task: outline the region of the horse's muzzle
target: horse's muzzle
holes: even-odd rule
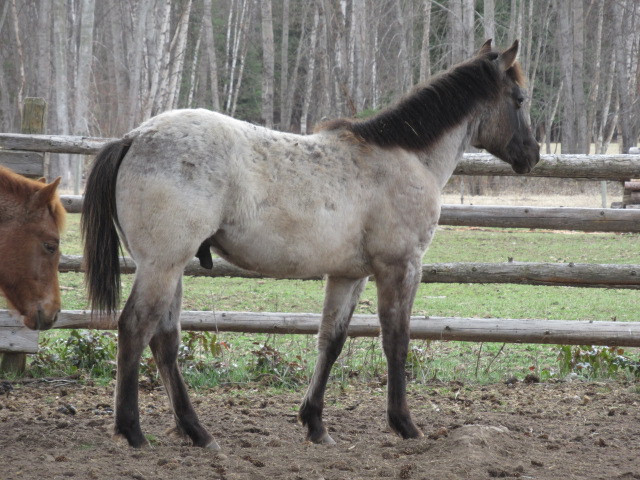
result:
[[[511,157],[513,159],[510,163],[514,172],[518,174],[527,174],[536,166],[540,159],[540,148],[537,142],[525,141],[516,148],[511,142],[508,149]]]
[[[42,309],[38,309],[34,315],[30,316],[23,316],[24,325],[33,330],[47,330],[53,327],[53,326],[57,320],[59,312],[56,312],[52,315],[47,315]]]

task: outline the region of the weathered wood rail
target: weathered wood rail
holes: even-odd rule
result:
[[[422,283],[509,283],[548,286],[563,286],[628,289],[640,289],[640,265],[591,264],[516,262],[494,263],[435,263],[422,265]],[[267,278],[260,274],[239,268],[219,258],[213,258],[213,269],[202,268],[196,259],[190,260],[183,273],[189,276],[257,278]],[[63,272],[82,272],[82,256],[62,255],[58,271]],[[121,274],[135,274],[136,266],[131,258],[120,258]],[[322,277],[311,277],[304,280],[318,280]]]
[[[484,227],[574,230],[592,232],[640,232],[640,210],[597,208],[509,206],[476,206],[443,204],[439,221],[439,225]],[[64,195],[60,198],[68,213],[81,213],[83,197],[79,195]]]
[[[633,347],[640,347],[640,322],[586,321],[577,321],[521,319],[475,318],[412,316],[410,326],[411,339],[449,340],[483,342],[493,342],[592,345],[611,345]],[[317,334],[321,315],[310,313],[293,313],[188,311],[181,314],[180,321],[183,330],[226,332],[296,334]],[[113,330],[118,327],[115,317],[96,316],[86,311],[62,311],[54,329],[84,329]],[[380,334],[380,326],[376,315],[354,315],[347,334],[352,337],[374,337]],[[20,321],[4,311],[0,311],[0,326],[19,330]],[[13,341],[16,348],[32,348],[38,343],[22,341],[16,335]],[[26,332],[36,336],[38,332]]]

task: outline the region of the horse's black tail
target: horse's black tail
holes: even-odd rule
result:
[[[130,142],[119,140],[105,145],[96,156],[93,167],[87,180],[81,218],[81,231],[84,243],[85,281],[92,310],[112,314],[117,310],[120,298],[120,271],[119,260],[120,242],[116,227],[118,223],[115,194],[117,174],[122,160],[130,146]]]

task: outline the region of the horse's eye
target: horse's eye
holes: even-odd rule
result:
[[[48,253],[53,254],[57,252],[58,246],[56,243],[46,242],[42,245],[44,245],[44,248]]]
[[[522,96],[521,96],[516,99],[516,100],[518,108],[520,108],[523,104],[525,100],[526,99]]]

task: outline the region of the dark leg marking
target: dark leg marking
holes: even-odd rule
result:
[[[141,355],[148,342],[155,325],[145,324],[135,311],[136,289],[135,284],[132,293],[125,305],[118,322],[118,342],[115,410],[115,423],[114,434],[125,438],[131,446],[136,448],[144,446],[148,443],[142,432],[139,419],[138,398],[138,372]]]
[[[387,416],[389,425],[396,433],[404,438],[414,438],[422,436],[422,432],[416,427],[411,418],[406,398],[406,381],[405,366],[409,343],[409,325],[411,310],[421,275],[420,262],[410,261],[399,265],[386,265],[376,271],[376,280],[378,292],[379,316],[381,326],[383,350],[387,359],[388,373]]]
[[[168,313],[168,317],[161,322],[150,342],[151,349],[170,401],[173,411],[178,433],[188,435],[191,439],[194,446],[219,449],[218,445],[210,434],[204,429],[199,420],[190,400],[187,389],[178,366],[177,360],[180,341],[180,329],[179,318],[181,305],[182,289],[180,280],[176,292]]]
[[[310,384],[299,411],[298,418],[301,423],[307,427],[307,440],[316,443],[334,444],[335,442],[328,433],[322,421],[322,415],[324,403],[324,394],[331,369],[342,349],[346,339],[348,326],[361,293],[366,284],[367,278],[358,280],[328,277],[326,288],[326,293],[318,341],[318,358]]]

